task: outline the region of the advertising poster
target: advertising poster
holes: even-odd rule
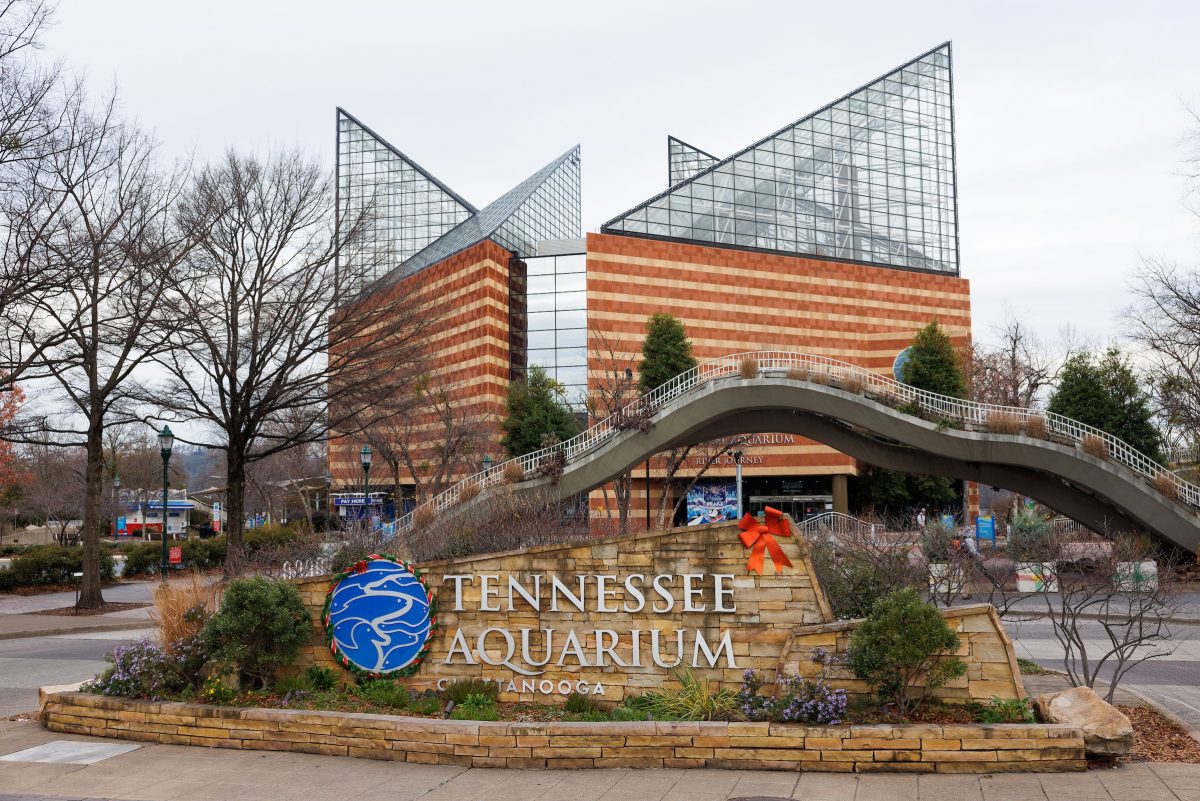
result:
[[[976,538],[980,541],[984,541],[995,542],[995,518],[990,514],[980,514],[976,520]]]
[[[687,525],[697,525],[724,520],[734,520],[738,519],[736,484],[732,481],[711,481],[709,482],[699,482],[689,490],[687,498]]]

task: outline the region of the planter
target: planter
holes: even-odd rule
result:
[[[1015,567],[1017,576],[1017,591],[1022,593],[1049,592],[1057,592],[1059,589],[1054,570],[1054,563],[1016,563]]]
[[[929,592],[936,596],[957,596],[962,590],[965,583],[965,573],[959,566],[946,563],[928,563],[929,581]]]
[[[802,725],[760,722],[479,722],[336,712],[222,707],[195,704],[141,701],[68,692],[44,692],[41,718],[49,731],[169,744],[309,753],[465,767],[578,769],[635,768],[705,768],[795,771],[965,773],[1084,771],[1084,733],[1078,726],[1055,724]]]
[[[1114,580],[1118,590],[1125,592],[1152,591],[1157,589],[1158,583],[1157,563],[1151,560],[1134,562],[1117,562]]]

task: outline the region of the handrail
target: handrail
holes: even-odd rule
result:
[[[870,394],[902,407],[911,407],[948,422],[960,423],[969,430],[987,430],[988,419],[1000,414],[1026,428],[1030,418],[1041,418],[1047,436],[1080,445],[1085,437],[1095,437],[1106,443],[1109,459],[1128,468],[1152,482],[1169,481],[1174,486],[1176,499],[1200,511],[1200,488],[1189,483],[1123,441],[1099,429],[1055,413],[964,400],[913,387],[867,369],[823,356],[782,351],[754,351],[728,355],[707,361],[675,377],[568,440],[498,464],[466,478],[412,510],[398,521],[400,530],[409,531],[418,515],[426,508],[437,514],[458,503],[464,488],[472,484],[481,490],[504,482],[508,465],[517,464],[525,477],[536,473],[540,468],[573,461],[595,449],[624,430],[633,428],[660,408],[691,391],[718,380],[746,377],[743,368],[752,361],[756,365],[755,377],[776,377],[824,385],[835,385],[846,391]]]
[[[855,530],[860,532],[864,531],[874,536],[879,526],[844,513],[832,511],[827,511],[796,523],[798,529],[805,534],[811,534],[820,530],[828,530],[835,534],[845,534]]]

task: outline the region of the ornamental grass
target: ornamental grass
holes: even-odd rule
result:
[[[840,377],[838,382],[842,390],[852,394],[862,394],[865,385],[862,379],[857,376],[852,374],[848,374]]]
[[[1152,482],[1155,489],[1164,496],[1172,500],[1178,499],[1178,487],[1172,476],[1166,473],[1157,473]]]
[[[519,461],[514,460],[509,462],[505,465],[503,474],[505,481],[511,484],[518,483],[525,479],[525,471]]]
[[[463,485],[459,492],[459,502],[465,502],[471,500],[479,495],[481,491],[481,489],[478,483],[473,482]]]
[[[794,366],[789,368],[786,373],[786,378],[790,380],[805,381],[810,380],[810,374],[808,369],[802,367]]]
[[[413,523],[414,527],[419,529],[428,527],[433,521],[436,516],[436,511],[431,504],[425,504],[415,508],[413,512]]]
[[[1086,434],[1081,439],[1080,446],[1085,453],[1092,456],[1103,459],[1109,457],[1109,448],[1108,444],[1104,439],[1097,435],[1091,434]]]
[[[188,578],[180,578],[158,583],[155,589],[153,615],[158,627],[160,641],[167,654],[173,654],[180,643],[190,639],[199,633],[208,617],[218,609],[221,594],[220,585],[215,583],[209,584],[199,572],[192,572]]]
[[[1024,431],[1028,436],[1041,439],[1047,439],[1047,430],[1046,419],[1040,415],[1033,415],[1026,418],[1024,422]]]
[[[760,369],[758,360],[752,357],[748,357],[742,359],[739,365],[739,373],[741,378],[746,379],[753,379],[758,377]]]
[[[988,431],[995,434],[1012,435],[1016,435],[1021,433],[1021,422],[1015,414],[1008,412],[994,411],[989,413],[986,420],[986,424]]]

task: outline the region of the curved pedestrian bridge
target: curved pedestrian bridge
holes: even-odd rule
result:
[[[789,433],[807,437],[869,463],[896,470],[946,476],[999,486],[1030,496],[1097,532],[1145,531],[1194,553],[1200,545],[1200,489],[1109,434],[1060,415],[962,400],[920,390],[857,366],[809,354],[768,351],[730,355],[705,363],[663,385],[570,440],[494,466],[461,482],[401,519],[398,529],[409,530],[415,520],[471,502],[483,489],[507,482],[511,463],[519,464],[526,479],[514,485],[519,492],[550,492],[563,499],[604,485],[654,454],[673,447],[741,433]]]

